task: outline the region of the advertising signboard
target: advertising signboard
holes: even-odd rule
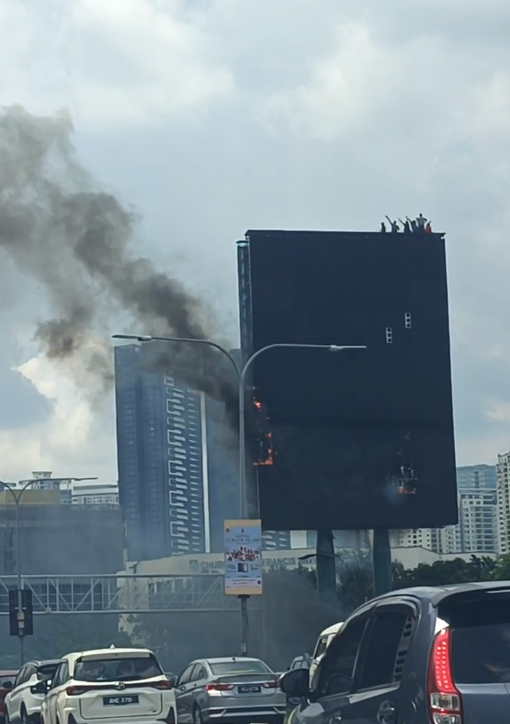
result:
[[[225,537],[225,567],[224,571],[225,595],[249,596],[262,594],[262,562],[261,539],[261,520],[226,520],[224,525]]]

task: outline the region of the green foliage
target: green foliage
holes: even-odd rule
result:
[[[419,564],[414,570],[405,570],[401,567],[394,567],[393,577],[394,588],[398,589],[413,586],[438,586],[450,584],[482,581],[493,579],[497,564],[495,560],[488,557],[478,557],[473,555],[468,561],[458,558],[451,560],[440,560],[430,564]]]
[[[474,555],[468,560],[459,558],[451,560],[438,560],[431,564],[420,564],[414,569],[406,570],[399,561],[393,564],[393,584],[394,590],[411,587],[422,586],[438,586],[458,583],[475,582],[491,580],[510,580],[510,555],[500,557],[496,559],[486,556],[479,557]],[[351,557],[343,560],[338,569],[340,580],[338,588],[338,597],[345,610],[349,613],[363,603],[371,598],[373,594],[371,562],[369,556],[361,554],[355,557]]]
[[[493,580],[502,581],[510,580],[510,554],[504,554],[506,555],[499,556],[495,563],[492,578]]]

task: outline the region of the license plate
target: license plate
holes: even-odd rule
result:
[[[260,693],[261,691],[261,686],[259,685],[242,685],[238,687],[239,694],[240,693]]]
[[[103,697],[103,704],[106,706],[117,706],[135,704],[139,703],[139,695],[124,695],[122,696],[113,696]]]

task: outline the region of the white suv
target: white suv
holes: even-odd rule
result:
[[[5,698],[4,707],[5,724],[12,722],[21,722],[25,724],[38,724],[40,716],[41,706],[50,682],[59,666],[60,660],[49,660],[47,661],[30,661],[23,666],[14,681],[12,689]]]
[[[42,705],[40,724],[114,724],[128,721],[138,724],[177,724],[176,700],[173,684],[165,675],[153,653],[146,649],[111,648],[72,653],[63,657]]]

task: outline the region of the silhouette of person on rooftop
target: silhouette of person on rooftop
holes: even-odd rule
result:
[[[425,226],[427,222],[427,219],[420,213],[416,220],[418,228],[419,231],[423,231],[425,230]]]
[[[387,216],[385,218],[387,219],[390,225],[392,234],[393,233],[398,233],[400,230],[397,220],[393,221]]]
[[[387,230],[386,226],[384,222],[385,221],[381,222],[380,232],[382,233],[386,233],[387,231]]]

